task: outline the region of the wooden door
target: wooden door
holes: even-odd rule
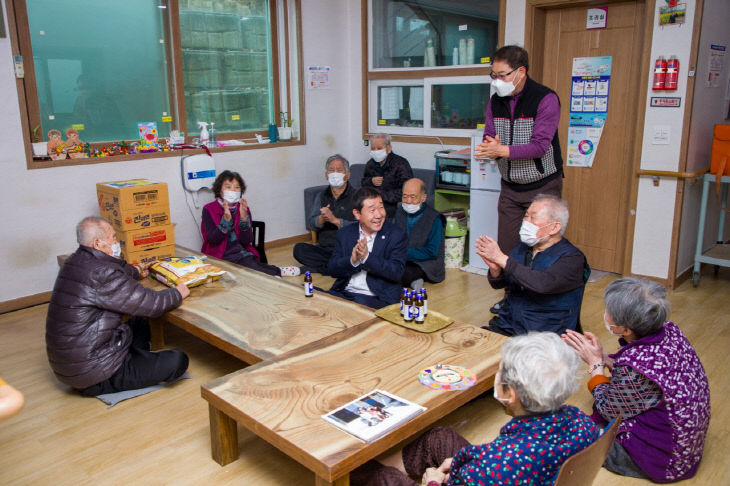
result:
[[[532,57],[538,63],[529,70],[535,73],[536,79],[557,92],[561,101],[561,117],[559,133],[563,159],[567,161],[567,146],[572,62],[574,57],[612,56],[608,114],[592,168],[565,167],[563,197],[569,202],[570,216],[566,237],[584,252],[592,268],[619,273],[624,272],[627,240],[634,233],[627,227],[635,219],[629,217],[629,204],[633,180],[635,145],[637,134],[637,110],[644,110],[638,103],[641,88],[646,82],[640,68],[643,41],[644,5],[640,0],[608,4],[607,29],[586,30],[587,6],[545,9],[535,16],[532,47],[536,51]]]

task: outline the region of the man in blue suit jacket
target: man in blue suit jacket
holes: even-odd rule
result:
[[[380,308],[400,301],[400,280],[405,269],[408,242],[406,234],[398,227],[386,221],[386,213],[380,193],[373,187],[362,187],[355,195],[353,214],[359,223],[345,226],[338,231],[334,252],[328,263],[328,273],[337,279],[328,293],[374,308]]]

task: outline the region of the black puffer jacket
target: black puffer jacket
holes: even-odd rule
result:
[[[120,321],[123,314],[144,317],[157,317],[181,304],[183,298],[175,288],[157,291],[146,288],[134,280],[140,276],[135,267],[95,249],[81,245],[65,262],[58,274],[50,301],[46,325],[46,340],[48,359],[57,379],[66,384],[79,390],[96,384],[110,377],[122,364],[128,352],[132,337],[130,327]]]

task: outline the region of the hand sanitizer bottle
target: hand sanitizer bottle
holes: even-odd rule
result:
[[[214,127],[214,122],[211,122],[211,127],[209,131],[209,141],[208,146],[214,148],[218,146],[217,139],[217,135],[216,131]]]
[[[209,133],[207,129],[207,122],[197,122],[201,129],[200,134],[200,143],[201,145],[205,145],[207,146],[209,142]]]

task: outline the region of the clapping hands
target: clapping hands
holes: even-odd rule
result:
[[[506,265],[508,257],[501,250],[497,242],[493,238],[486,236],[480,236],[476,241],[475,246],[477,250],[476,252],[490,268],[490,272],[494,278],[498,276]]]
[[[367,245],[367,241],[364,237],[359,240],[353,249],[351,257],[351,264],[356,265],[360,262],[366,259],[369,253]]]

